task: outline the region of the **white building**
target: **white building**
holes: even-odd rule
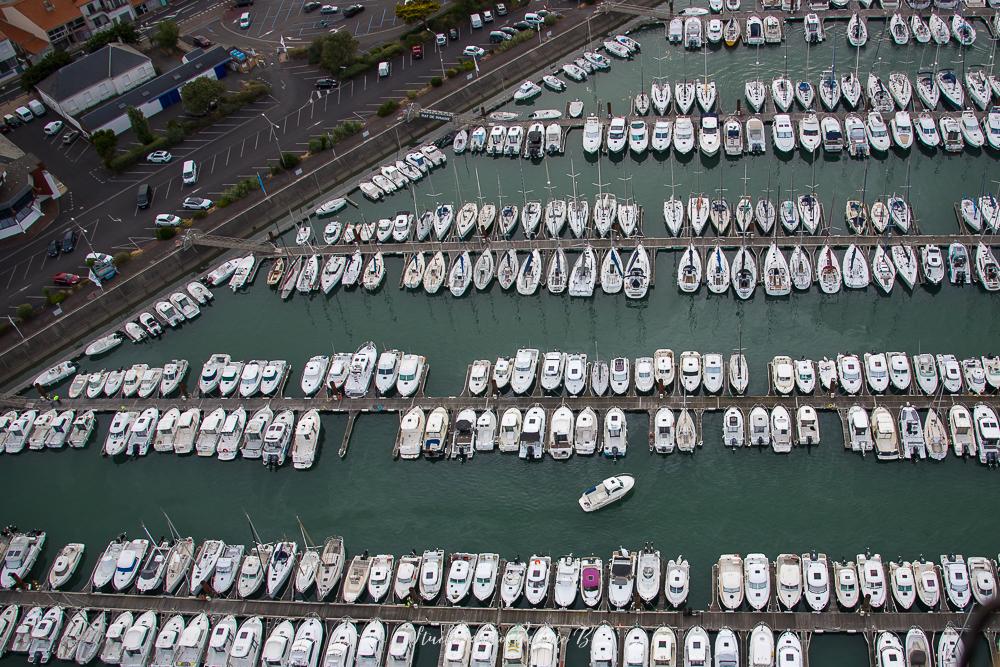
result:
[[[152,63],[149,58],[128,46],[116,43],[107,45],[94,53],[71,63],[58,70],[35,87],[45,104],[67,119],[77,116],[82,112],[92,108],[107,100],[121,95],[154,78],[156,74]]]

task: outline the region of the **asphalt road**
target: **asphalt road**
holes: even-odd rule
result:
[[[328,131],[345,120],[367,118],[386,100],[403,98],[408,91],[420,88],[462,59],[461,52],[467,43],[488,47],[488,28],[516,22],[526,9],[499,19],[485,30],[468,31],[468,36],[438,49],[428,49],[423,59],[414,61],[408,52],[393,60],[391,77],[380,80],[372,73],[355,79],[332,91],[316,91],[315,80],[329,75],[301,61],[275,62],[274,47],[259,52],[270,52],[270,62],[249,75],[271,84],[273,93],[172,148],[173,162],[165,165],[139,164],[116,176],[104,169],[90,144],[81,139],[66,147],[59,137],[46,137],[38,120],[11,132],[8,136],[25,150],[35,153],[70,190],[60,201],[60,216],[42,233],[28,240],[21,238],[0,242],[0,282],[7,316],[21,302],[41,303],[44,286],[52,286],[51,275],[64,271],[86,276],[84,257],[91,248],[108,253],[135,248],[153,238],[155,214],[170,213],[191,217],[179,208],[184,197],[195,195],[215,200],[227,187],[243,179],[266,173],[282,152],[305,152],[310,138]],[[183,23],[184,34],[202,34],[220,43],[246,48],[244,40],[225,41],[211,37],[213,27],[222,30],[217,6],[186,5],[175,12],[192,17]],[[61,238],[69,227],[78,229],[82,234],[75,253],[50,259],[45,252],[51,240]],[[256,0],[255,12],[288,12],[284,25],[292,25],[300,16],[287,7],[302,0]],[[199,181],[193,186],[183,186],[180,179],[181,163],[192,158],[199,166]],[[154,190],[152,207],[144,211],[136,207],[136,190],[139,183],[148,183]],[[178,105],[153,118],[154,127],[164,126],[167,119],[182,112]],[[230,87],[238,86],[238,77],[231,75],[226,81]],[[120,145],[131,140],[130,132],[120,138]]]

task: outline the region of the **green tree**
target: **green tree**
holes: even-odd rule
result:
[[[225,86],[219,81],[205,77],[200,77],[184,85],[180,92],[185,110],[193,115],[199,116],[207,114],[211,107],[225,91]]]
[[[316,39],[310,44],[308,56],[310,64],[317,64],[333,74],[339,73],[340,69],[353,63],[356,57],[358,45],[357,40],[348,31],[340,31]]]
[[[119,41],[128,44],[135,44],[139,42],[139,34],[133,23],[111,23],[108,28],[93,35],[85,44],[85,50],[89,53],[95,52],[104,46],[112,42]]]
[[[149,122],[140,109],[129,106],[127,112],[131,126],[137,137],[142,144],[147,144],[153,141],[155,137],[150,128]]]
[[[162,49],[166,51],[175,50],[180,33],[177,23],[173,21],[162,21],[158,23],[156,32],[153,36],[153,41]]]
[[[91,136],[91,142],[99,156],[103,159],[106,166],[114,157],[117,150],[117,137],[113,131],[109,130],[101,130],[94,132]]]
[[[440,10],[441,4],[436,0],[413,0],[408,3],[400,3],[395,6],[395,16],[408,24],[412,24],[422,22]]]
[[[46,55],[37,63],[26,68],[21,77],[21,85],[23,89],[30,92],[34,87],[38,83],[45,79],[54,72],[72,61],[71,55],[64,51],[55,51]]]

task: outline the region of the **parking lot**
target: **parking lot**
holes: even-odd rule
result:
[[[386,100],[403,100],[408,92],[426,87],[431,79],[463,60],[462,49],[470,44],[489,49],[489,30],[521,20],[524,8],[477,30],[462,26],[457,37],[441,47],[430,41],[421,60],[406,52],[391,60],[391,75],[381,79],[372,71],[330,90],[317,90],[316,82],[331,75],[298,59],[278,63],[272,47],[265,51],[264,65],[250,75],[270,83],[273,93],[169,149],[174,158],[170,164],[139,163],[119,174],[109,174],[88,142],[82,138],[63,146],[60,136],[45,136],[38,121],[13,131],[9,136],[25,150],[35,153],[70,190],[59,202],[60,214],[55,223],[33,238],[0,242],[0,282],[7,296],[8,310],[30,299],[43,299],[42,288],[52,285],[51,278],[56,272],[87,273],[83,260],[90,248],[110,253],[137,248],[154,237],[156,215],[164,212],[190,218],[192,212],[181,209],[182,200],[189,195],[217,199],[227,188],[244,179],[266,174],[282,152],[305,153],[310,138],[327,132],[346,120],[366,120]],[[253,11],[262,12],[266,20],[256,21],[250,31],[266,37],[288,35],[295,25],[305,33],[319,12],[302,13],[302,0],[256,0]],[[239,18],[236,9],[216,5],[206,9],[185,11],[184,34],[207,34],[212,41],[247,49],[244,39],[220,38],[210,27],[222,15]],[[370,2],[352,25],[356,31],[378,30],[391,13],[386,1]],[[76,252],[49,259],[46,246],[72,228],[81,234]],[[195,160],[200,176],[195,186],[182,186],[180,173],[183,160]],[[141,211],[135,202],[138,185],[145,183],[152,189],[152,206]],[[154,127],[163,127],[171,116],[181,113],[179,104],[153,119]],[[134,140],[129,132],[119,138],[122,149]],[[226,78],[230,87],[238,86],[238,77]],[[371,8],[383,6],[378,15]]]

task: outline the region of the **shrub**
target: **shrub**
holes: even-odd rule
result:
[[[301,158],[296,154],[286,152],[281,154],[280,162],[282,167],[286,169],[292,169],[299,165]]]
[[[49,304],[55,306],[60,304],[67,298],[68,294],[63,291],[59,291],[47,297]]]
[[[331,131],[331,136],[334,143],[336,143],[361,131],[363,127],[363,124],[357,121],[350,120],[340,124]]]
[[[458,67],[460,72],[469,72],[475,70],[475,64],[472,60],[468,60],[460,63]]]
[[[418,90],[411,90],[406,93],[406,97],[410,100],[412,100],[416,98],[420,95],[420,91]]]
[[[387,117],[399,109],[399,102],[395,100],[387,100],[379,106],[376,112],[379,117]]]
[[[177,233],[177,229],[174,227],[159,227],[156,231],[155,235],[157,239],[165,241],[171,239],[175,237]]]
[[[440,87],[443,83],[443,79],[439,76],[434,76],[430,81],[431,86],[434,87]]]
[[[33,305],[29,303],[24,303],[17,306],[15,311],[18,319],[23,322],[31,319],[35,314]]]
[[[113,258],[113,262],[116,267],[121,267],[132,259],[132,254],[128,251],[121,251],[114,254]]]
[[[446,75],[448,78],[452,78],[456,76],[458,73],[458,69],[455,67],[451,67],[446,70]]]
[[[199,210],[192,213],[192,218],[199,220],[203,219],[208,215],[207,211],[203,210]]]
[[[308,146],[309,152],[313,154],[321,152],[327,148],[327,138],[323,136],[321,137],[316,137],[309,139]]]

